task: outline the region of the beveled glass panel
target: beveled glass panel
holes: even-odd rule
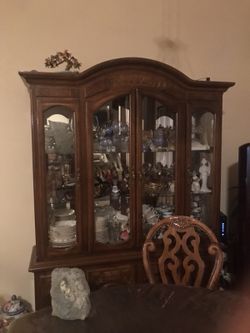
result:
[[[130,150],[129,146],[130,136],[130,118],[129,95],[110,101],[94,112],[92,119],[93,137],[93,164],[94,180],[93,184],[94,202],[95,238],[96,242],[106,244],[119,244],[128,241],[130,237],[130,202],[129,198],[130,194],[129,176],[130,172]]]
[[[206,111],[192,112],[192,127],[191,140],[192,144],[191,149],[192,149],[191,158],[192,156],[191,165],[192,180],[191,183],[191,215],[209,225],[211,220],[213,187],[213,176],[214,172],[213,168],[214,154],[214,114]]]
[[[76,177],[75,170],[75,136],[74,113],[69,109],[62,106],[56,106],[48,109],[44,113],[44,131],[46,163],[46,187],[47,207],[48,235],[50,245],[55,248],[62,248],[71,247],[76,244],[76,223],[75,200],[75,181]]]
[[[175,211],[175,152],[176,144],[175,131],[176,123],[175,114],[170,107],[153,98],[145,96],[142,101],[142,162],[142,205],[143,227],[145,234],[160,218],[172,215]]]

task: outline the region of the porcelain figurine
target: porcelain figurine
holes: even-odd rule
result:
[[[15,316],[20,314],[26,311],[25,305],[24,304],[20,298],[15,295],[12,295],[11,299],[5,303],[3,304],[2,309],[3,313],[4,313],[9,316]]]
[[[197,193],[199,193],[201,189],[200,184],[200,179],[197,175],[193,175],[193,176],[192,180],[193,179],[191,187],[192,192]]]
[[[202,158],[201,163],[199,170],[201,182],[201,186],[200,191],[203,192],[211,192],[207,185],[208,179],[208,178],[210,175],[211,169],[211,165],[209,161],[208,161],[204,158]]]

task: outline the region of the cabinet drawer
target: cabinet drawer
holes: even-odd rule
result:
[[[136,282],[135,281],[135,271],[134,266],[130,265],[121,265],[123,266],[103,267],[104,268],[91,269],[86,271],[87,279],[88,280],[91,287],[91,289],[96,289],[107,283],[123,283],[127,284]]]
[[[135,283],[135,269],[133,265],[124,265],[118,266],[107,267],[88,269],[82,267],[78,267],[84,270],[87,280],[90,286],[91,290],[97,289],[106,284],[111,283],[119,283],[130,284]],[[45,272],[35,273],[35,290],[36,306],[36,310],[44,307],[50,305],[51,297],[50,299],[51,277],[51,271],[43,271]]]

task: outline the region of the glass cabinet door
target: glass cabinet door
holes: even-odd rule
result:
[[[131,161],[130,146],[130,105],[129,96],[125,96],[120,98],[109,101],[93,113],[92,121],[93,147],[92,165],[93,171],[94,214],[95,236],[95,242],[105,244],[122,244],[130,239],[130,165]]]
[[[191,178],[192,176],[191,185],[191,215],[209,225],[212,220],[212,216],[211,215],[213,211],[212,206],[214,175],[214,145],[215,141],[214,130],[214,125],[215,117],[213,113],[205,110],[204,112],[193,112],[191,119],[192,124],[191,137]]]
[[[62,106],[55,106],[46,110],[43,114],[44,123],[45,153],[46,193],[47,207],[48,235],[49,243],[52,248],[66,248],[74,246],[77,242],[76,231],[76,225],[77,221],[76,217],[75,190],[76,179],[75,154],[75,131],[74,114],[69,108]]]
[[[142,180],[141,194],[142,200],[142,219],[144,236],[152,226],[161,218],[171,215],[175,213],[175,175],[176,141],[175,137],[176,115],[170,107],[151,97],[145,96],[142,99],[142,116],[141,123],[142,133],[141,160],[142,172],[141,170]]]

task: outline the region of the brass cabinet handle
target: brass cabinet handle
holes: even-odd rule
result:
[[[130,175],[131,179],[135,179],[136,178],[135,171],[133,170],[131,170]],[[138,173],[139,174],[137,174],[139,179],[141,180],[143,177],[142,173],[141,172],[140,170]]]
[[[80,181],[80,170],[77,170],[76,173],[76,183],[79,183]]]
[[[141,171],[139,171],[138,173],[138,177],[141,181],[143,177],[143,176]]]
[[[132,169],[130,173],[131,180],[132,178],[134,181],[135,177],[135,171]]]
[[[187,176],[193,177],[191,176],[193,176],[193,172],[190,166],[188,168],[187,166],[186,173],[187,171]]]

